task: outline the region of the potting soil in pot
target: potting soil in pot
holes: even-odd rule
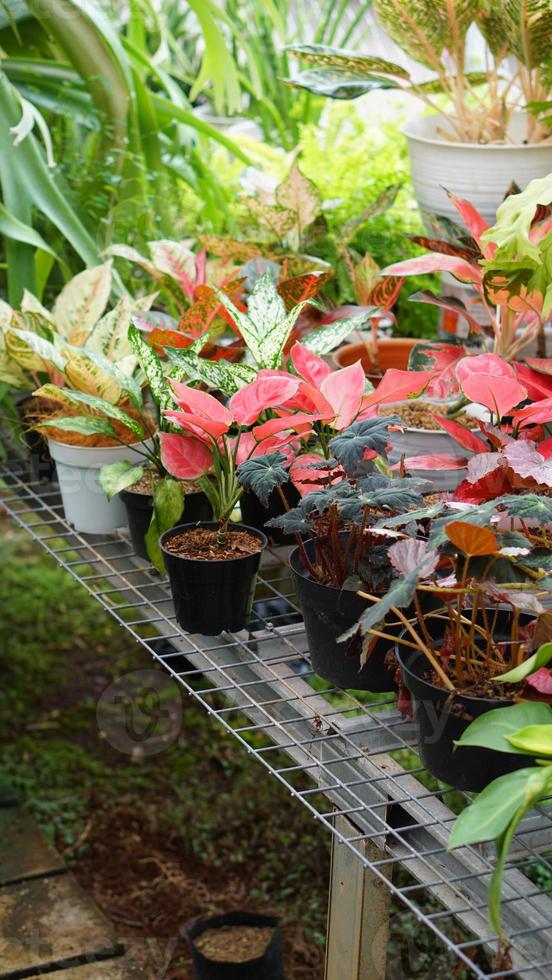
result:
[[[262,541],[245,531],[231,530],[226,531],[224,535],[224,543],[219,543],[219,531],[202,528],[198,528],[174,535],[166,541],[165,546],[167,550],[179,557],[192,559],[217,560],[229,559],[257,553],[262,549]]]
[[[437,422],[437,417],[446,417],[446,407],[430,403],[415,403],[398,406],[380,408],[378,414],[388,416],[400,416],[407,428],[432,430],[444,433],[443,427]],[[453,421],[470,429],[474,429],[474,418],[464,413],[455,414]]]
[[[215,961],[233,963],[242,963],[259,958],[263,955],[274,934],[274,928],[236,925],[216,928],[209,928],[194,940],[198,950],[209,959]]]

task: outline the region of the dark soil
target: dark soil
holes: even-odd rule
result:
[[[414,402],[412,404],[380,408],[379,413],[380,415],[401,417],[407,428],[433,430],[443,432],[444,430],[437,420],[436,416],[445,417],[445,409],[433,404]],[[477,427],[473,418],[464,413],[459,413],[453,420],[469,429],[473,429]]]
[[[271,940],[274,932],[273,928],[265,928],[250,926],[228,926],[224,927],[207,929],[198,937],[194,941],[196,947],[204,956],[215,961],[233,963],[241,963],[256,959],[262,956]]]
[[[238,531],[228,530],[224,535],[224,542],[219,541],[219,532],[214,530],[198,528],[175,535],[168,540],[164,546],[168,551],[183,558],[210,560],[223,560],[239,558],[254,554],[261,550],[263,544],[259,539],[245,531]]]
[[[128,491],[144,495],[152,495],[161,478],[160,474],[155,469],[148,467],[144,467],[144,471],[142,477],[135,483],[126,488]],[[201,492],[201,487],[197,481],[180,481],[185,495]]]

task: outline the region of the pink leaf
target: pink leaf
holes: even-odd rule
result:
[[[545,424],[552,421],[552,397],[546,398],[513,413],[513,418],[518,422],[524,425],[533,424]]]
[[[300,384],[299,379],[290,376],[264,376],[260,373],[256,380],[245,386],[233,395],[229,403],[229,408],[235,420],[241,425],[249,425],[256,421],[261,413],[267,409],[273,409],[283,406],[292,396],[296,394]]]
[[[306,453],[297,457],[290,468],[290,476],[301,496],[320,489],[323,484],[328,483],[332,484],[339,483],[343,478],[344,474],[340,467],[324,470],[313,468],[313,464],[317,464],[323,461],[323,456],[313,453]]]
[[[200,415],[172,410],[163,411],[164,416],[181,428],[204,440],[205,433],[215,439],[221,436],[228,431],[228,427],[225,422],[203,418]]]
[[[311,415],[303,413],[297,413],[293,415],[288,415],[278,418],[271,419],[252,429],[255,440],[260,441],[268,437],[285,430],[295,431],[303,435],[310,433],[313,422],[321,419],[320,415]]]
[[[534,443],[527,440],[515,440],[504,447],[504,454],[510,467],[515,474],[525,479],[531,479],[541,485],[552,486],[552,461],[545,459],[537,450]]]
[[[331,373],[320,383],[320,391],[325,399],[331,404],[334,416],[333,426],[339,430],[347,428],[359,413],[364,392],[365,382],[365,375],[360,360],[353,364],[340,370]]]
[[[474,456],[468,460],[467,471],[467,480],[472,484],[476,482],[495,470],[505,461],[505,457],[501,454],[488,452],[486,451]]]
[[[443,454],[444,455],[427,455],[405,458],[404,465],[407,470],[428,469],[428,470],[439,469],[461,469],[466,467],[468,461],[463,457],[456,457]],[[401,465],[400,461],[389,468],[393,470],[399,470]]]
[[[421,578],[426,578],[432,575],[437,567],[439,560],[439,555],[437,551],[430,548],[425,541],[408,538],[397,542],[390,547],[388,553],[391,562],[395,569],[401,573],[407,575],[413,572],[417,572]]]
[[[297,341],[293,346],[291,352],[291,358],[296,371],[304,380],[315,386],[319,387],[321,383],[332,371],[331,367],[321,358],[311,352]]]
[[[398,402],[417,397],[422,394],[434,376],[434,372],[422,372],[394,369],[388,369],[375,390],[364,397],[362,404],[362,413],[375,406],[389,402]],[[359,418],[368,416],[360,413]]]
[[[515,368],[518,379],[523,385],[527,391],[528,398],[535,402],[543,398],[552,397],[552,378],[536,371],[524,364],[516,363]]]
[[[488,223],[472,204],[466,200],[457,197],[450,193],[448,195],[449,199],[460,215],[466,227],[481,249],[486,258],[491,258],[494,254],[496,250],[494,243],[484,246],[481,240],[481,236],[489,227]]]
[[[525,684],[542,694],[552,695],[552,674],[548,668],[543,667],[538,670],[526,678]]]
[[[232,413],[226,408],[215,398],[209,394],[182,383],[173,381],[172,386],[177,398],[178,404],[186,411],[199,414],[206,419],[216,420],[225,423],[227,429],[233,421]]]
[[[208,472],[212,464],[212,452],[206,444],[193,436],[186,436],[159,432],[161,459],[166,470],[178,479],[189,480],[196,479]]]
[[[438,272],[449,272],[457,279],[463,282],[482,284],[482,272],[476,264],[471,264],[463,259],[453,256],[439,253],[421,256],[393,264],[382,270],[382,274],[389,275],[407,276]]]
[[[526,389],[518,382],[513,368],[496,355],[490,354],[483,354],[464,358],[458,364],[456,370],[457,376],[466,397],[475,402],[482,405],[500,418],[527,397]]]
[[[449,435],[451,435],[460,446],[468,451],[476,453],[487,452],[485,445],[481,439],[463,426],[451,419],[447,419],[442,417],[436,417],[439,423]]]

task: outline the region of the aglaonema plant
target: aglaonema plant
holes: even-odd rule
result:
[[[488,886],[488,912],[490,925],[499,937],[499,954],[503,968],[508,964],[508,948],[503,929],[501,910],[502,886],[509,851],[515,833],[523,817],[533,808],[546,801],[552,792],[552,677],[548,666],[552,658],[552,643],[545,643],[522,664],[494,679],[519,686],[522,700],[510,707],[495,709],[474,720],[467,728],[458,742],[456,751],[461,755],[463,747],[479,746],[501,753],[514,753],[527,758],[528,766],[494,779],[459,816],[452,830],[448,845],[449,849],[485,841],[496,841],[496,864]]]

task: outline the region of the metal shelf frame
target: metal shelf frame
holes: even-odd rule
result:
[[[395,895],[476,978],[520,977],[526,980],[548,980],[552,975],[552,900],[524,872],[538,860],[552,874],[552,807],[541,807],[521,822],[504,877],[503,918],[514,968],[494,971],[490,965],[497,946],[486,919],[486,889],[493,866],[494,849],[490,844],[447,851],[447,842],[455,815],[445,803],[449,787],[428,790],[421,765],[416,765],[414,729],[396,710],[394,695],[362,698],[312,679],[306,639],[287,570],[286,549],[269,549],[261,568],[256,595],[266,604],[256,604],[253,627],[240,633],[209,637],[186,634],[176,623],[168,584],[134,553],[124,531],[102,537],[78,534],[65,520],[57,486],[36,480],[26,460],[16,458],[0,463],[0,506],[106,610],[208,713],[240,742],[332,835],[332,883],[330,894],[326,980],[384,980],[389,893]],[[267,600],[277,599],[276,614],[266,619]],[[410,875],[393,879],[393,867],[400,863]],[[459,941],[455,920],[463,925],[466,938]]]

